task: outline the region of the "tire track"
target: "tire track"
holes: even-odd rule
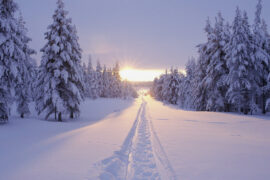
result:
[[[123,180],[125,179],[127,175],[126,176],[129,160],[129,155],[131,150],[132,144],[132,140],[135,135],[141,112],[144,104],[142,103],[139,109],[135,120],[130,131],[129,132],[127,137],[126,138],[119,151],[115,151],[113,155],[112,156],[101,161],[100,165],[102,169],[102,171],[99,177],[102,180],[108,180],[112,179]]]
[[[176,174],[170,162],[164,149],[162,145],[154,128],[152,121],[150,120],[150,127],[152,135],[152,140],[154,149],[154,153],[157,160],[157,165],[159,169],[159,171],[161,175],[161,179],[172,180],[176,180],[177,178]],[[152,118],[148,118],[150,119]]]
[[[175,174],[171,166],[164,150],[153,127],[153,125],[150,119],[146,117],[146,109],[147,103],[142,97],[142,103],[139,109],[135,120],[132,127],[127,136],[120,150],[115,152],[111,157],[105,159],[100,163],[102,171],[99,177],[100,179],[105,180],[113,179],[122,180],[126,179],[130,180],[135,179],[176,179]]]
[[[151,133],[149,123],[147,119],[145,118],[146,102],[142,103],[144,104],[142,111],[141,110],[140,120],[138,124],[137,130],[132,143],[133,146],[129,156],[129,162],[127,175],[126,179],[161,179],[158,170],[155,160],[151,138]]]

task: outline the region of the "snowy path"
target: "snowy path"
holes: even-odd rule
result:
[[[103,171],[100,176],[100,178],[105,180],[110,179],[163,179],[175,179],[174,172],[164,151],[154,130],[151,122],[146,113],[147,106],[147,102],[142,98],[142,103],[135,120],[133,125],[120,150],[115,152],[112,156],[102,161]]]

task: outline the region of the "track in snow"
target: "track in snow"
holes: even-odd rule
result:
[[[127,179],[129,180],[134,179],[176,179],[176,177],[173,168],[172,168],[164,150],[154,130],[152,123],[149,118],[146,117],[146,110],[147,102],[142,98],[142,103],[138,111],[137,116],[131,129],[123,144],[122,145],[120,150],[115,152],[111,157],[104,159],[101,163],[102,168],[102,172],[99,177],[99,178],[103,180],[114,179],[122,180]]]

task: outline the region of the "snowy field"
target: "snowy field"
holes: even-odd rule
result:
[[[56,180],[63,179],[67,180],[106,179],[196,179],[235,179],[239,180],[258,179],[270,179],[270,118],[263,116],[248,116],[233,114],[202,112],[183,111],[154,100],[148,96],[142,96],[135,100],[124,100],[108,99],[88,100],[81,105],[81,119],[62,123],[38,119],[34,112],[28,119],[20,119],[14,116],[8,124],[0,125],[0,179],[7,180],[29,179],[48,180]]]

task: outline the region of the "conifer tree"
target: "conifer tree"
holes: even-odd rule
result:
[[[190,109],[194,109],[194,102],[193,89],[195,86],[194,82],[196,66],[196,63],[194,58],[192,58],[187,62],[185,72],[186,70],[186,76],[182,78],[182,80],[179,89],[179,94],[178,105],[182,108]]]
[[[102,90],[101,97],[106,98],[111,97],[110,94],[111,89],[110,88],[111,80],[109,74],[110,76],[110,69],[108,72],[106,65],[104,65],[102,75]]]
[[[43,54],[39,72],[39,78],[37,87],[39,92],[36,104],[37,109],[39,114],[45,111],[47,119],[51,114],[55,113],[55,119],[58,115],[58,121],[62,121],[62,115],[69,114],[71,119],[79,115],[79,105],[83,98],[84,87],[83,78],[83,72],[80,64],[81,56],[81,50],[79,45],[75,27],[71,24],[72,22],[70,18],[67,18],[67,11],[64,10],[64,4],[61,0],[57,0],[57,8],[54,13],[53,18],[53,23],[48,28],[48,32],[45,33],[45,38],[47,42],[41,50]]]
[[[249,112],[256,111],[257,109],[255,102],[255,96],[254,94],[257,90],[256,78],[257,76],[256,71],[254,71],[254,67],[253,60],[254,56],[252,46],[250,27],[249,28],[248,19],[246,13],[242,16],[241,12],[238,7],[236,10],[236,15],[233,23],[231,39],[226,48],[226,53],[227,65],[229,69],[229,73],[227,78],[229,87],[226,95],[227,95],[229,101],[236,109],[236,110],[244,112],[246,114]]]
[[[163,95],[166,101],[172,104],[177,104],[178,100],[180,80],[180,77],[177,69],[173,69],[172,67],[170,74],[167,77],[165,81],[166,84],[163,90]]]
[[[88,77],[87,81],[88,91],[89,92],[88,96],[93,99],[97,99],[95,98],[99,97],[98,90],[98,80],[96,78],[97,74],[94,70],[92,64],[92,59],[90,55],[88,60],[87,75],[87,79]]]
[[[98,97],[101,97],[102,96],[103,86],[102,72],[102,68],[99,59],[97,62],[96,69],[95,78],[97,93]]]
[[[10,103],[12,103],[11,90],[15,89],[18,96],[17,100],[19,105],[17,110],[22,116],[29,111],[28,107],[27,92],[26,94],[27,85],[23,84],[29,80],[30,56],[34,51],[28,47],[28,43],[30,40],[26,35],[26,30],[24,27],[23,21],[15,17],[15,13],[17,12],[18,8],[17,4],[12,0],[0,0],[0,10],[1,8],[0,17],[0,68],[1,72],[0,73],[0,121],[4,122],[8,120]],[[19,88],[22,88],[22,91],[19,91]]]
[[[28,45],[31,40],[26,34],[27,30],[25,26],[25,23],[21,14],[20,14],[18,22],[18,34],[21,39],[21,41],[23,44],[22,51],[23,49],[23,55],[20,60],[19,63],[20,68],[19,73],[22,81],[18,81],[15,86],[16,97],[17,105],[17,110],[21,117],[23,119],[25,115],[30,113],[30,111],[28,105],[31,99],[30,95],[31,91],[30,89],[34,77],[32,77],[35,70],[34,69],[33,58],[32,60],[31,55],[36,53],[33,49],[29,48],[29,45]]]
[[[224,111],[226,103],[225,94],[227,90],[224,82],[225,78],[228,73],[228,69],[226,65],[225,54],[225,47],[231,35],[226,32],[223,16],[219,12],[216,18],[216,22],[211,34],[208,39],[208,44],[206,48],[207,53],[207,64],[205,72],[205,76],[202,82],[207,90],[207,99],[206,110],[213,111]]]
[[[206,24],[205,31],[207,34],[207,42],[203,44],[198,45],[199,51],[199,57],[196,68],[196,73],[194,81],[195,81],[196,86],[194,89],[195,103],[194,101],[195,109],[201,111],[202,111],[206,110],[207,100],[207,90],[205,84],[204,80],[206,76],[206,72],[208,64],[209,64],[210,60],[209,54],[212,52],[208,50],[210,46],[209,43],[212,37],[213,29],[210,23],[210,20],[208,19]]]
[[[113,91],[112,93],[113,97],[120,97],[121,95],[121,84],[120,69],[120,67],[118,61],[115,65],[115,67],[113,69],[112,73],[113,79],[112,77],[113,82],[113,86],[112,91]]]
[[[262,9],[262,0],[258,0],[258,3],[256,7],[255,18],[253,28],[253,33],[254,53],[254,67],[258,74],[258,76],[257,83],[258,83],[260,87],[259,92],[258,91],[256,95],[260,97],[262,113],[265,114],[266,112],[266,107],[265,109],[266,104],[266,100],[269,95],[264,89],[267,85],[267,78],[269,73],[270,73],[269,69],[270,61],[269,49],[268,44],[267,31],[263,26],[263,21],[261,17]]]

